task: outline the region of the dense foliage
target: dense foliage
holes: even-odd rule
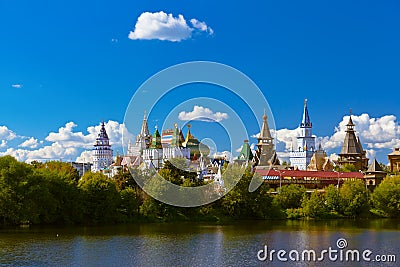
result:
[[[196,221],[226,221],[240,219],[320,218],[369,216],[373,214],[388,217],[400,217],[400,176],[387,178],[371,193],[360,180],[346,181],[340,189],[332,185],[320,192],[318,191],[308,194],[303,186],[293,184],[284,186],[276,192],[263,183],[255,192],[249,192],[249,185],[252,179],[262,179],[253,175],[250,169],[233,165],[225,174],[225,185],[238,182],[235,187],[219,200],[205,206],[193,208],[183,208],[167,205],[147,195],[131,176],[148,178],[150,174],[137,169],[120,173],[111,179],[100,173],[87,172],[81,179],[73,167],[67,163],[55,162],[25,164],[9,156],[0,157],[0,226],[26,224],[105,224],[122,222],[195,220]],[[181,186],[201,186],[205,182],[196,180],[196,175],[192,172],[179,170],[176,165],[167,163],[160,172],[165,180]],[[163,190],[162,185],[152,185],[150,181],[147,185],[162,194]],[[228,179],[239,174],[240,180]]]
[[[392,176],[394,177],[389,177],[383,180],[381,184],[375,189],[372,195],[372,203],[374,207],[376,212],[381,215],[388,217],[400,217],[400,176]]]

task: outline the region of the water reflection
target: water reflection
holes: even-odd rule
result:
[[[59,228],[4,229],[0,230],[0,266],[188,266],[270,266],[272,262],[260,262],[257,258],[257,253],[265,245],[276,250],[283,249],[289,251],[293,249],[303,250],[312,249],[319,251],[330,246],[336,248],[336,241],[340,238],[345,238],[348,243],[348,248],[361,250],[370,249],[376,254],[396,254],[400,245],[400,220],[375,220],[285,221],[250,221],[221,226],[195,223],[128,225],[105,227]],[[335,262],[284,262],[274,261],[272,266],[379,266],[373,263]],[[388,263],[383,266],[398,266]]]

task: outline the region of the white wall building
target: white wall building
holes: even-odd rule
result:
[[[104,120],[101,125],[100,133],[99,133],[95,143],[94,146],[92,160],[93,158],[93,164],[91,168],[92,172],[97,172],[103,170],[107,168],[112,164],[113,160],[113,150],[111,149],[111,145],[109,144],[109,140],[105,127]]]
[[[312,134],[312,124],[310,120],[307,104],[307,98],[304,102],[303,118],[300,126],[301,131],[300,136],[297,137],[296,147],[291,149],[293,150],[290,153],[290,160],[291,166],[296,169],[303,170],[307,170],[307,166],[308,166],[314,153],[315,149],[315,138]]]

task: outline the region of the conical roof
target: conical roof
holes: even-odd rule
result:
[[[268,139],[272,139],[269,127],[267,117],[266,112],[264,109],[263,122],[260,134],[258,138],[259,140]]]
[[[190,130],[191,126],[191,124],[189,124],[187,125],[188,131],[185,139],[185,143],[188,143],[189,140],[194,139],[195,139],[193,135],[192,135]]]
[[[362,154],[363,152],[362,146],[359,140],[356,136],[355,134],[354,127],[355,126],[350,115],[349,121],[347,125],[347,127],[345,139],[342,147],[341,154]]]
[[[392,156],[396,156],[400,155],[400,150],[397,146],[392,153],[391,151],[391,153],[389,154],[387,155]]]
[[[349,120],[347,125],[349,129],[349,126],[355,126],[355,124],[353,123],[351,115],[350,114]]]
[[[367,171],[368,172],[384,172],[382,168],[379,163],[378,163],[376,159],[374,159],[374,160],[370,165]]]
[[[160,134],[158,130],[158,128],[156,128],[156,130],[153,135],[152,139],[151,148],[160,149],[162,148],[161,138]]]
[[[244,144],[243,145],[240,153],[238,157],[239,160],[252,160],[254,156],[251,150],[251,148],[248,142],[248,140],[244,140]]]
[[[312,127],[312,124],[310,120],[307,104],[307,99],[305,99],[304,102],[304,107],[302,121],[300,126],[303,127]]]
[[[171,146],[176,147],[180,147],[182,146],[181,135],[180,136],[181,132],[180,129],[179,129],[177,124],[175,122],[174,126],[174,130],[173,130]]]
[[[150,132],[148,126],[148,124],[146,115],[146,111],[144,111],[144,116],[142,124],[141,131],[140,133],[142,137],[152,136],[150,134]]]
[[[363,150],[363,149],[359,136],[357,136],[357,140],[359,151],[361,151],[362,154]]]
[[[101,128],[95,143],[94,146],[97,147],[107,146],[110,147],[108,134],[107,133],[105,128],[105,124],[104,121],[102,121]]]
[[[98,138],[101,138],[108,139],[108,137],[105,127],[104,121],[102,121],[100,132],[98,135]]]

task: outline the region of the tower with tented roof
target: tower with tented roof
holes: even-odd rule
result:
[[[113,158],[113,151],[110,144],[108,135],[106,131],[104,121],[103,121],[101,125],[100,131],[94,145],[93,153],[92,160],[93,158],[92,172],[96,172],[101,171],[106,169],[112,164]]]
[[[350,164],[354,165],[357,170],[362,171],[367,170],[368,166],[368,159],[366,156],[366,152],[363,148],[361,143],[359,137],[356,136],[355,125],[350,114],[348,122],[346,126],[347,128],[345,137],[339,157],[338,164],[342,166],[346,164]]]
[[[271,134],[268,123],[268,118],[264,109],[263,122],[260,133],[258,137],[257,149],[255,155],[256,165],[261,166],[266,166],[279,165],[280,163],[276,153],[275,146],[273,141],[274,139]]]
[[[302,120],[300,124],[300,134],[297,138],[296,143],[296,147],[292,148],[292,151],[290,151],[290,160],[291,166],[296,169],[303,170],[307,170],[307,167],[310,163],[315,150],[315,138],[312,133],[312,123],[310,119],[307,102],[307,98],[304,101],[303,115]]]

